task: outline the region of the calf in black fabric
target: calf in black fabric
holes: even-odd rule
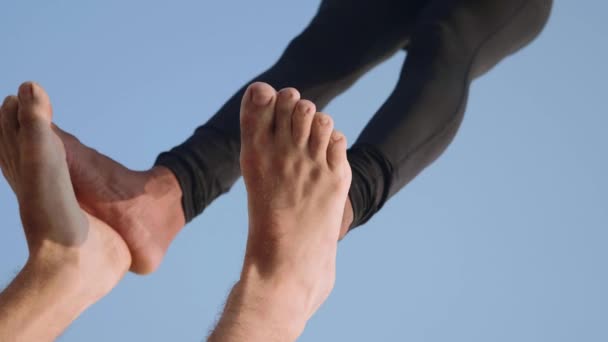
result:
[[[388,199],[402,188],[441,154],[453,139],[463,118],[470,84],[506,57],[522,48],[539,35],[548,19],[552,8],[552,0],[416,0],[408,1],[386,0],[324,0],[312,21],[304,31],[289,44],[279,61],[268,70],[252,80],[266,82],[278,89],[289,86],[298,89],[302,95],[322,108],[372,68],[402,49],[408,52],[398,84],[388,99],[371,120],[349,152],[349,161],[354,174],[349,196],[354,216],[351,229],[368,221]],[[158,157],[156,164],[168,167],[174,172],[182,187],[184,212],[188,222],[199,214],[217,197],[228,190],[240,176],[239,161],[239,112],[240,102],[246,87],[242,87],[206,124],[197,129],[187,141]]]

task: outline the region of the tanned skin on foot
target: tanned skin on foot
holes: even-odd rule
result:
[[[336,251],[344,200],[347,194],[351,173],[346,157],[346,138],[334,129],[330,116],[317,112],[313,103],[301,99],[297,89],[284,89],[278,93],[267,84],[258,83],[251,86],[242,104],[243,146],[242,163],[248,192],[249,214],[249,232],[246,255],[240,280],[232,291],[222,318],[209,340],[216,341],[293,341],[301,334],[308,320],[326,299],[333,287],[335,276]],[[27,83],[21,86],[18,97],[8,97],[0,109],[0,167],[17,197],[30,253],[27,264],[18,276],[0,296],[0,341],[52,341],[83,311],[110,291],[128,270],[131,260],[126,244],[109,226],[79,208],[70,180],[64,147],[52,126],[52,111],[47,94],[37,84]]]
[[[3,174],[16,195],[29,251],[29,257],[26,264],[13,282],[0,295],[0,341],[23,342],[35,341],[39,342],[54,341],[83,311],[110,291],[130,268],[131,258],[126,244],[120,236],[105,223],[82,210],[77,201],[72,187],[63,143],[52,128],[52,110],[48,95],[39,85],[27,82],[19,88],[18,96],[8,96],[0,109],[0,165]]]
[[[345,202],[341,236],[372,218],[387,201],[442,154],[455,136],[463,119],[471,83],[507,57],[525,47],[540,34],[550,15],[553,0],[423,0],[419,1],[369,0],[322,0],[318,11],[307,27],[291,41],[277,62],[238,90],[208,121],[196,129],[193,135],[171,150],[160,154],[153,169],[137,173],[83,145],[70,135],[64,134],[70,168],[79,201],[88,212],[105,220],[123,236],[133,255],[133,272],[145,274],[154,271],[159,265],[171,242],[187,222],[198,215],[219,196],[229,190],[241,173],[239,162],[240,144],[239,105],[248,84],[257,81],[267,82],[278,88],[293,86],[320,108],[354,84],[365,73],[402,49],[408,52],[397,85],[376,113],[370,113],[370,121],[348,152],[352,173],[351,189]]]
[[[241,166],[248,194],[249,233],[245,258],[240,280],[231,293],[222,317],[209,341],[295,341],[303,331],[307,321],[326,299],[334,286],[337,246],[344,205],[351,179],[351,172],[346,156],[346,138],[340,133],[333,130],[333,121],[328,115],[316,112],[314,104],[300,98],[299,92],[291,87],[277,93],[269,84],[255,83],[249,87],[242,100],[240,121],[242,138]]]

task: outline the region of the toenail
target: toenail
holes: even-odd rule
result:
[[[298,110],[300,113],[307,114],[311,114],[312,110],[313,109],[309,106],[304,105],[300,104]]]
[[[289,99],[291,99],[295,97],[295,94],[293,90],[289,89],[284,89],[280,92]]]
[[[319,120],[319,123],[324,126],[329,124],[330,120],[329,117],[325,116],[321,116]]]
[[[19,94],[20,98],[28,100],[33,98],[33,87],[32,83],[28,83],[30,82],[22,84],[22,85],[19,90]]]
[[[272,98],[272,96],[270,96],[263,91],[257,90],[252,90],[252,100],[255,104],[259,106],[263,106],[267,105],[271,102]]]

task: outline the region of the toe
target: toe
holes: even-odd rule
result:
[[[19,124],[17,119],[19,104],[17,98],[14,96],[10,96],[5,99],[1,109],[0,120],[0,125],[2,128],[0,148],[0,162],[2,165],[3,174],[13,189],[15,189],[14,184],[14,176],[16,163],[18,162],[17,147],[17,133],[19,128]]]
[[[333,128],[333,120],[329,115],[322,113],[316,113],[312,126],[309,142],[309,147],[311,155],[313,159],[326,161],[327,150]]]
[[[346,154],[347,142],[346,137],[340,132],[334,130],[330,137],[329,145],[327,151],[327,160],[328,164],[332,170],[339,170],[343,168],[347,162],[347,152]]]
[[[7,97],[3,102],[2,106],[0,108],[0,166],[5,167],[5,156],[4,158],[5,150],[5,145],[6,145],[4,136],[3,131],[4,114],[5,109],[6,111],[6,106],[8,102],[10,97]]]
[[[4,143],[2,131],[2,125],[0,124],[0,166],[1,168],[3,164],[4,166]],[[0,107],[0,123],[2,122],[2,117],[3,107],[4,106]]]
[[[313,118],[315,117],[316,107],[311,101],[305,100],[300,100],[296,105],[292,117],[292,135],[294,141],[297,146],[303,147],[307,146],[310,135]]]
[[[275,127],[276,137],[282,141],[292,141],[291,127],[292,123],[292,115],[297,104],[300,99],[300,94],[295,88],[286,88],[279,91],[277,97]]]
[[[5,139],[9,139],[15,136],[19,126],[17,112],[18,114],[19,102],[16,96],[8,96],[4,101],[2,108],[2,114],[0,119],[2,128],[2,134]]]
[[[52,118],[52,109],[49,97],[45,90],[37,84],[32,82],[26,82],[21,85],[19,89],[19,104],[18,119],[21,126],[27,127],[41,123],[48,125],[50,125]]]
[[[276,101],[276,91],[269,85],[265,83],[257,82],[249,86],[242,100],[240,117],[241,123],[241,138],[244,145],[253,141],[264,144],[268,143],[273,134],[274,109]]]

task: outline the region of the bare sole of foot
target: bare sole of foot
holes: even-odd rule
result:
[[[70,260],[74,261],[74,267],[78,268],[82,281],[90,285],[89,289],[96,298],[103,296],[117,283],[128,270],[131,259],[126,245],[120,236],[106,224],[81,210],[74,193],[66,161],[66,156],[63,144],[52,128],[52,109],[47,93],[39,86],[32,83],[24,83],[19,90],[19,97],[11,96],[5,100],[0,113],[0,163],[4,175],[14,191],[18,200],[23,224],[31,254],[40,253],[59,256],[57,262],[65,263]]]

